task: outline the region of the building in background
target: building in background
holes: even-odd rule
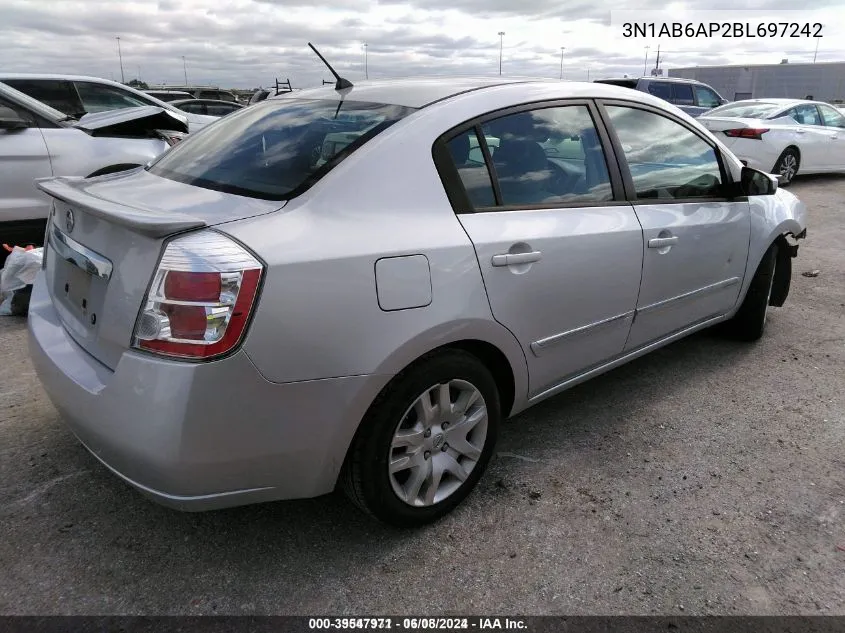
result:
[[[845,62],[793,63],[784,60],[779,64],[712,66],[701,66],[671,69],[668,76],[694,79],[709,85],[725,97],[732,100],[756,98],[792,98],[801,99],[811,96],[815,100],[836,103],[845,102]]]

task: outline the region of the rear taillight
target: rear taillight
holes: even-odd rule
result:
[[[741,128],[737,129],[724,130],[724,134],[729,137],[761,140],[763,134],[770,130],[767,128]]]
[[[203,231],[172,240],[167,246],[154,276],[134,332],[134,347],[163,355],[193,359],[206,359],[226,354],[236,347],[242,338],[256,298],[263,270],[262,264],[240,245],[216,232]]]

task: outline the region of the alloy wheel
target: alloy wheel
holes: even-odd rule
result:
[[[487,407],[481,392],[472,384],[464,380],[455,379],[427,388],[407,410],[398,424],[392,438],[388,467],[392,489],[399,499],[411,506],[426,507],[439,503],[455,493],[469,476],[481,457],[487,437],[488,423]]]

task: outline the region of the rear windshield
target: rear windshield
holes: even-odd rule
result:
[[[765,119],[783,109],[783,104],[767,102],[738,102],[724,105],[713,109],[707,112],[707,117],[717,116],[747,118]]]
[[[166,153],[148,168],[151,173],[170,179],[200,187],[251,197],[272,200],[286,200],[299,195],[357,148],[394,123],[412,112],[412,108],[385,104],[348,101],[291,99],[286,98],[268,100],[238,111],[214,123],[195,137],[190,137]]]

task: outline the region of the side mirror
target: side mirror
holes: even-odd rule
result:
[[[778,177],[743,165],[741,176],[741,180],[740,184],[742,193],[747,196],[766,195],[774,195],[778,186]]]
[[[27,128],[31,125],[14,110],[5,106],[0,106],[0,129],[10,131]]]

